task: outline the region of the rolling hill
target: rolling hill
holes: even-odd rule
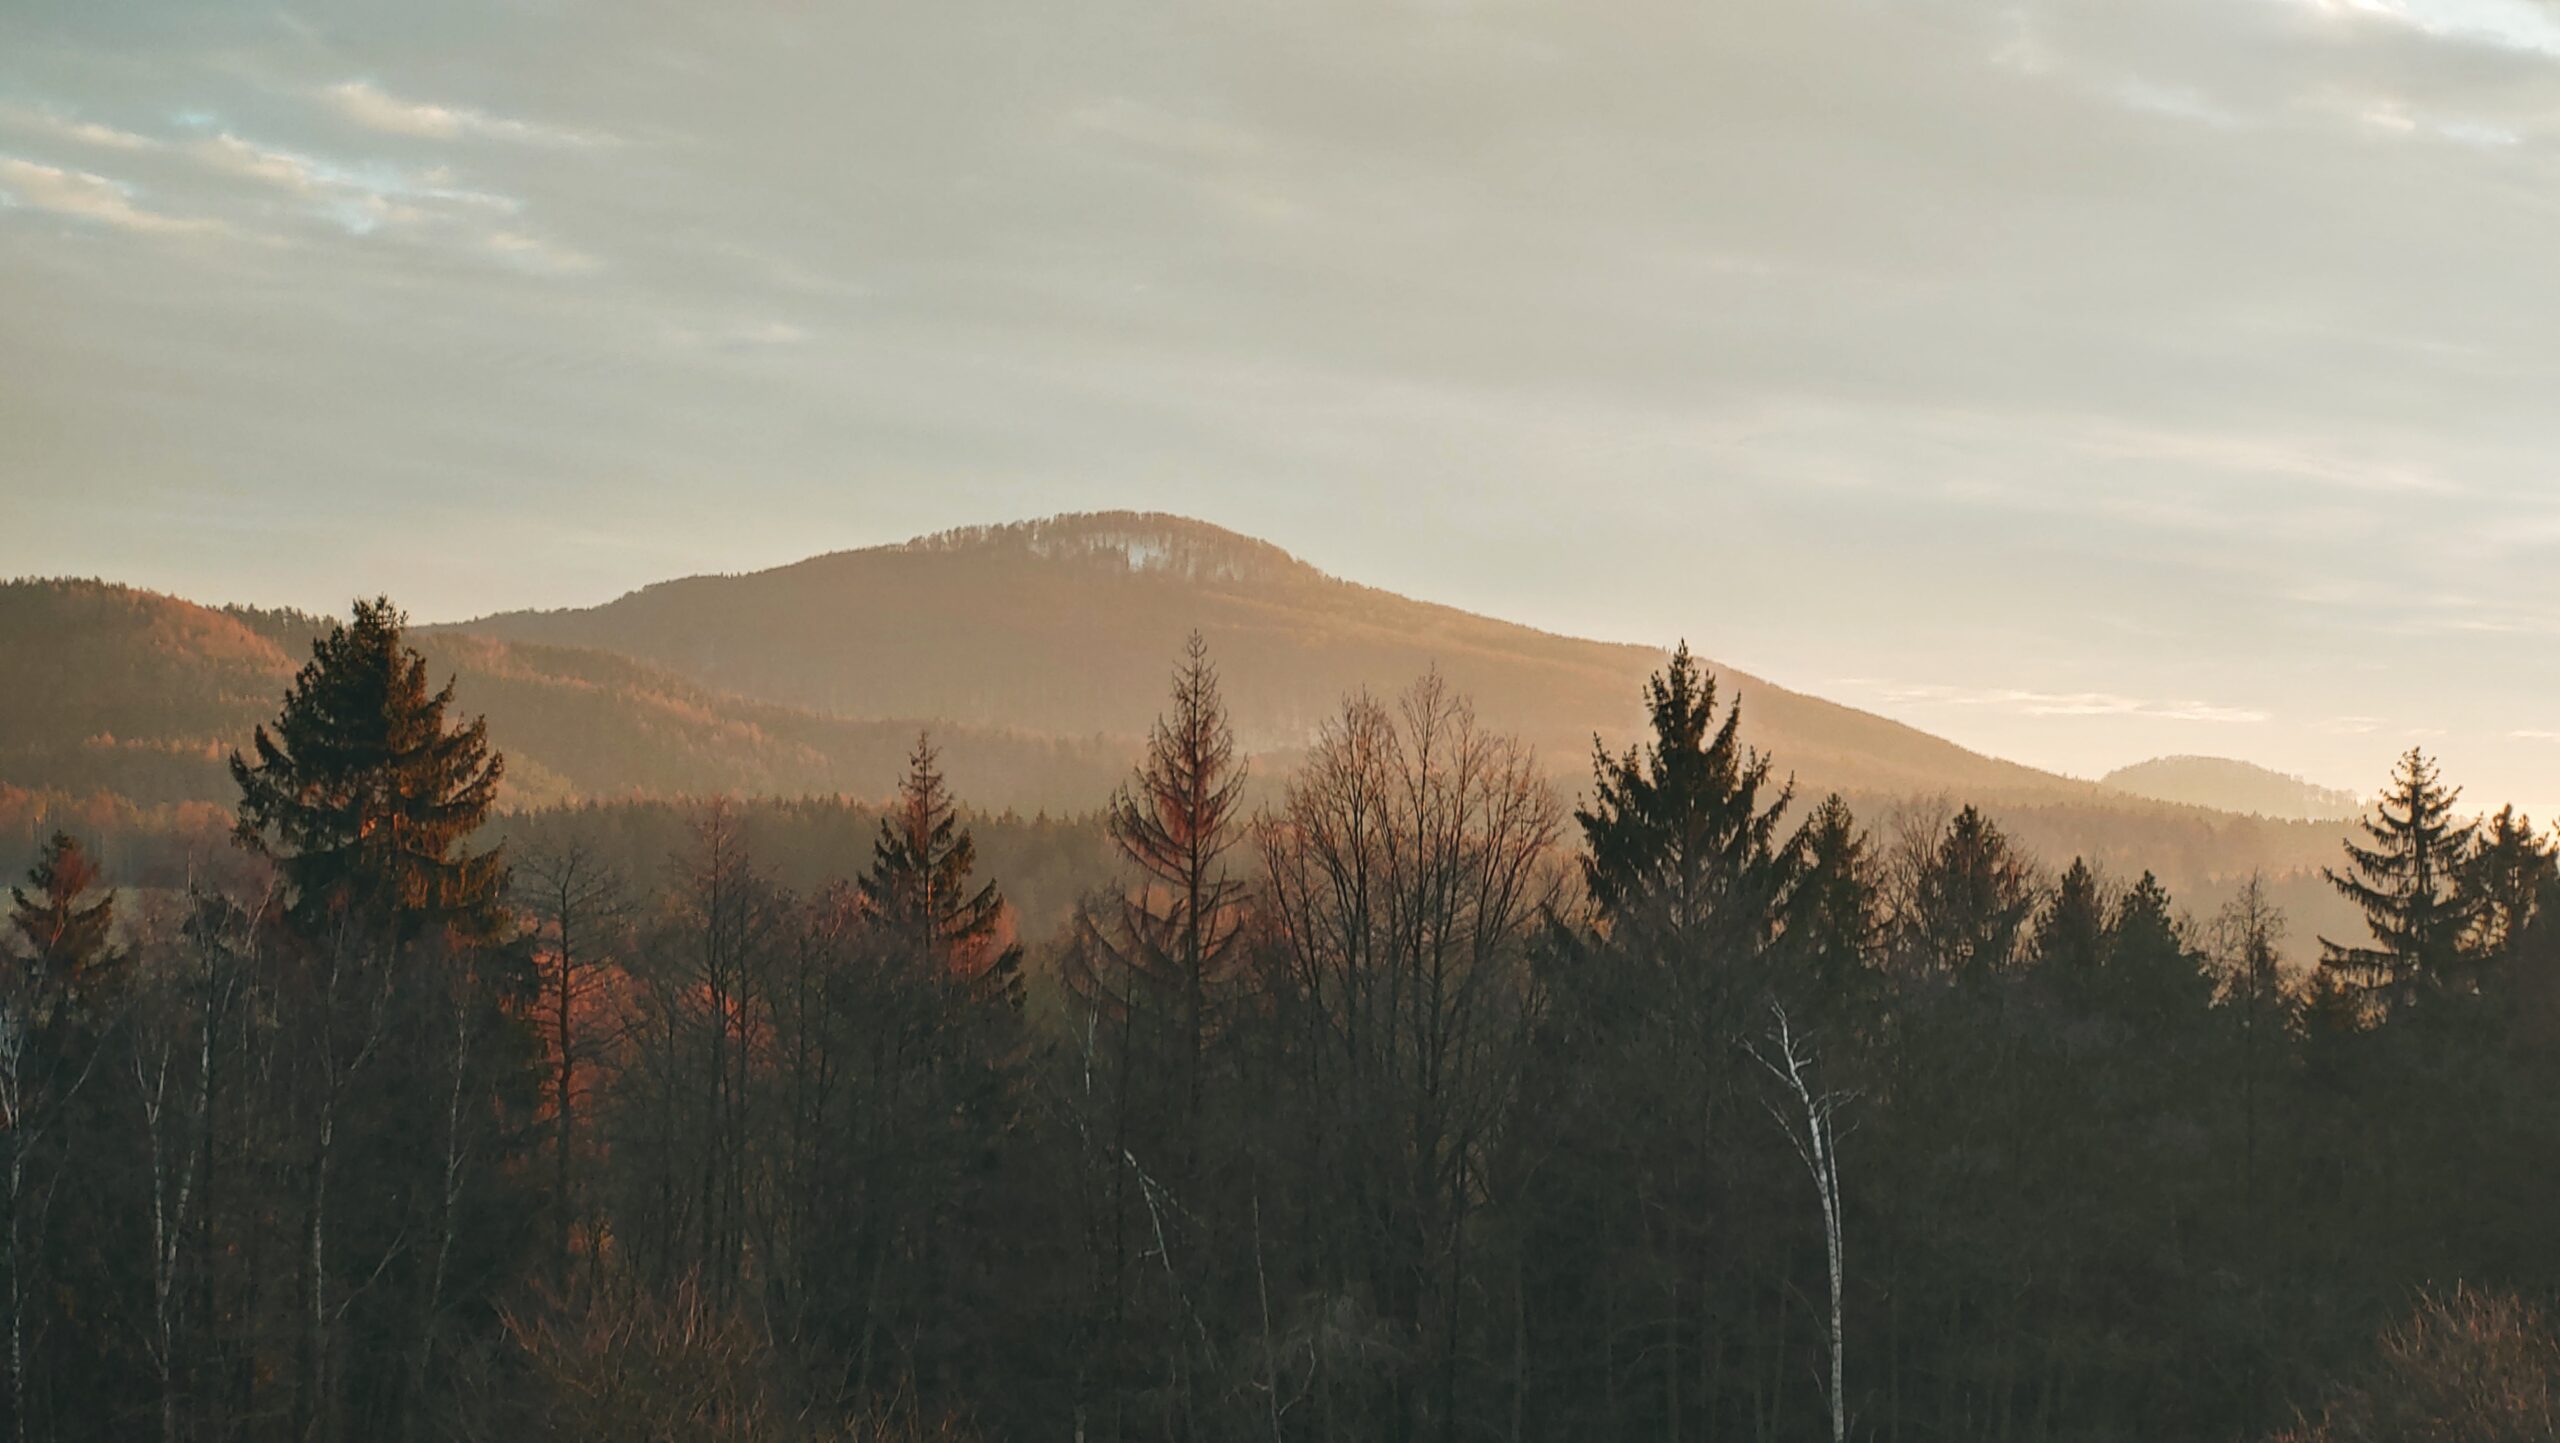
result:
[[[455,678],[461,710],[486,715],[509,764],[507,806],[704,794],[885,796],[920,725],[932,726],[958,791],[979,812],[1087,813],[1122,779],[1161,703],[1172,661],[1192,628],[1208,637],[1260,785],[1271,785],[1350,689],[1391,692],[1434,666],[1475,701],[1486,722],[1528,738],[1569,795],[1585,782],[1593,735],[1619,747],[1637,735],[1642,683],[1665,659],[1658,649],[1566,638],[1332,578],[1267,544],[1178,517],[1117,513],[960,531],[744,575],[669,580],[590,609],[508,613],[412,633],[436,669]],[[301,613],[219,608],[93,580],[0,583],[0,801],[12,790],[151,807],[229,805],[234,795],[223,761],[274,709],[322,620]],[[2195,909],[2208,912],[2238,877],[2263,869],[2306,922],[2343,926],[2314,869],[2336,855],[2340,825],[2223,810],[2057,775],[1985,756],[1899,723],[1712,664],[1727,696],[1741,698],[1746,736],[1798,780],[1800,797],[1842,791],[1885,837],[1900,814],[1957,800],[1983,803],[2030,849],[2055,863],[2080,853],[2124,876],[2153,868]]]
[[[2299,820],[2333,821],[2354,818],[2363,810],[2362,800],[2352,791],[2330,788],[2247,762],[2217,757],[2176,756],[2158,758],[2114,771],[2101,778],[2101,784],[2135,796],[2250,815]]]
[[[14,581],[0,588],[0,784],[80,795],[105,792],[144,806],[234,800],[224,759],[273,714],[324,619],[288,612],[213,607],[98,581]],[[506,803],[517,807],[570,800],[717,792],[886,796],[922,723],[892,717],[838,718],[722,694],[638,662],[592,651],[451,633],[417,637],[435,672],[455,679],[460,710],[485,715],[508,760]],[[936,726],[948,767],[1031,811],[1087,809],[1123,774],[1135,748],[1124,739],[1037,736],[988,727]]]
[[[1665,660],[1661,649],[1567,638],[1336,579],[1270,545],[1193,520],[1157,514],[1105,513],[954,532],[896,545],[825,555],[770,571],[667,581],[590,609],[496,614],[448,629],[515,642],[587,648],[637,658],[711,688],[822,713],[851,716],[936,716],[976,725],[1138,737],[1152,723],[1186,632],[1202,631],[1219,665],[1242,744],[1255,753],[1300,748],[1350,689],[1392,692],[1433,666],[1475,701],[1484,718],[1528,738],[1561,776],[1583,778],[1595,733],[1616,746],[1634,739],[1644,679]],[[1709,661],[1727,695],[1742,699],[1745,734],[1814,789],[1876,795],[1951,792],[1978,799],[2094,802],[2114,798],[2093,785],[1981,755],[1894,721],[1798,693]]]

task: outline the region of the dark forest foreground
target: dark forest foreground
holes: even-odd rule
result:
[[[2042,868],[1972,808],[1906,818],[1875,836],[1837,799],[1802,805],[1684,650],[1650,688],[1651,744],[1597,759],[1588,801],[1569,811],[1527,752],[1431,675],[1397,698],[1348,697],[1268,804],[1251,809],[1213,666],[1195,644],[1138,771],[1107,814],[1123,882],[1083,900],[1062,940],[1029,951],[926,743],[866,853],[835,858],[836,883],[786,890],[760,851],[755,809],[705,801],[675,856],[633,868],[567,818],[484,842],[504,762],[374,603],[320,641],[275,718],[234,760],[238,838],[258,879],[119,893],[74,836],[55,836],[16,893],[0,1025],[9,1439],[1271,1439],[2550,1439],[2560,1351],[2544,1301],[2560,1284],[2550,1180],[2560,1159],[2560,920],[2551,847],[2511,811],[2474,826],[2415,752],[2334,878],[2372,933],[2294,950],[2262,886],[2197,920],[2150,878]]]

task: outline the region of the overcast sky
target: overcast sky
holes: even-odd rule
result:
[[[385,589],[424,619],[595,601],[675,573],[745,569],[966,523],[1116,506],[1182,511],[1270,539],[1341,575],[1559,630],[1700,650],[2001,754],[2085,774],[2165,751],[2235,755],[2369,790],[2398,748],[2423,742],[2481,799],[2560,800],[2560,5],[2540,0],[1378,0],[781,4],[638,0],[293,6],[11,0],[0,18],[0,572],[101,574],[191,596],[326,608]]]

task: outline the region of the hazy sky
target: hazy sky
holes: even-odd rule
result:
[[[1564,631],[1670,641],[2013,757],[2086,774],[2161,751],[2233,754],[2363,788],[2413,739],[2439,751],[2474,794],[2560,804],[2560,12],[2545,0],[1568,0],[801,3],[392,3],[325,7],[0,0],[0,572],[101,574],[198,597],[329,608],[386,589],[424,619],[596,600],[673,573],[750,568],[957,524],[1111,506],[1182,511],[1269,538],[1342,575]]]

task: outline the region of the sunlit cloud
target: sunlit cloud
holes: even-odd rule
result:
[[[158,149],[162,143],[154,138],[94,121],[82,120],[48,108],[16,104],[0,104],[0,126],[57,141],[69,142],[103,149],[134,152]]]
[[[487,139],[539,145],[580,146],[600,144],[607,136],[498,115],[470,107],[408,100],[393,96],[368,80],[352,80],[330,85],[321,92],[323,100],[342,117],[358,125],[383,133],[426,139]]]
[[[449,170],[439,167],[418,171],[377,163],[349,165],[304,152],[256,143],[226,131],[191,145],[190,153],[218,172],[267,183],[313,201],[317,211],[357,234],[367,233],[387,221],[427,219],[432,213],[426,203],[500,215],[513,215],[523,207],[515,198],[458,186]]]
[[[2314,11],[2343,19],[2369,19],[2395,24],[2437,38],[2490,45],[2506,49],[2560,57],[2560,15],[2536,0],[2291,0]]]
[[[2035,717],[2132,717],[2152,720],[2225,724],[2256,724],[2270,719],[2265,711],[2186,700],[2151,700],[2104,692],[2053,692],[2012,688],[1975,688],[1938,684],[1884,684],[1873,684],[1887,703],[1898,706],[1945,706],[1988,709]]]
[[[503,263],[511,268],[555,275],[580,274],[597,268],[596,258],[534,233],[516,222],[525,205],[517,198],[463,185],[448,167],[408,168],[381,162],[343,162],[303,151],[252,141],[226,130],[187,145],[185,153],[217,174],[258,183],[294,197],[308,215],[355,237],[387,236]]]
[[[205,218],[176,216],[144,208],[136,202],[133,188],[109,177],[8,156],[0,156],[0,198],[13,205],[131,232],[157,234],[206,234],[227,230],[220,222]]]
[[[600,263],[596,257],[525,232],[503,229],[493,229],[479,235],[478,243],[488,254],[520,269],[542,274],[561,275],[583,274],[599,269]]]

